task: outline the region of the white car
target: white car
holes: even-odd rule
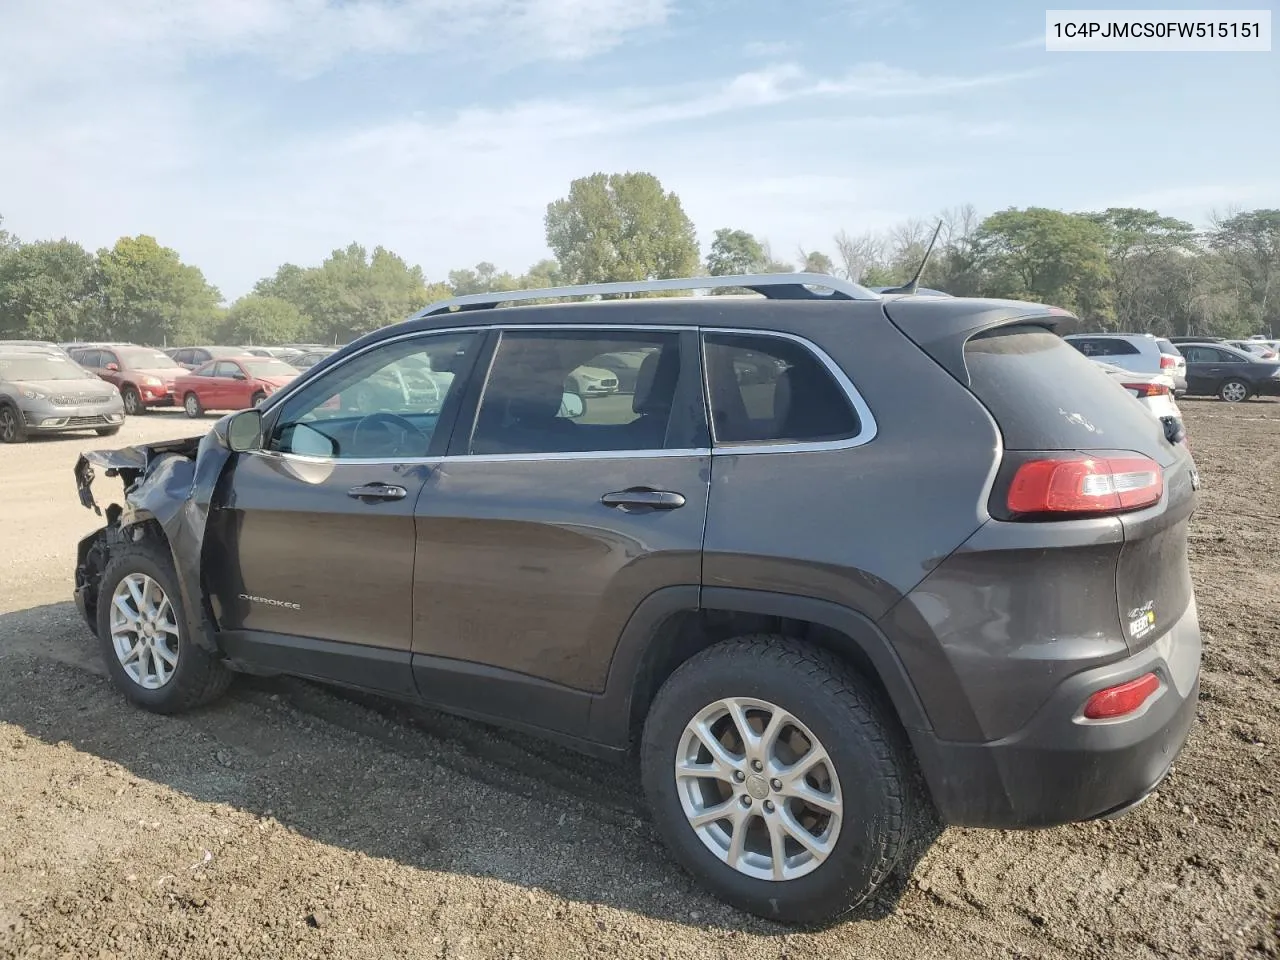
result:
[[[1148,334],[1095,333],[1066,335],[1063,339],[1090,359],[1101,361],[1139,373],[1164,374],[1173,378],[1175,396],[1186,393],[1186,360],[1171,341]]]
[[[1147,374],[1134,372],[1107,362],[1095,361],[1109,377],[1143,405],[1156,419],[1166,422],[1166,436],[1175,443],[1186,436],[1181,412],[1176,402],[1173,378],[1165,374]],[[1176,429],[1171,431],[1167,422],[1170,418],[1176,422]]]

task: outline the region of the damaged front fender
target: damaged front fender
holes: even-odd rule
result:
[[[96,632],[99,581],[116,546],[151,533],[151,523],[163,534],[171,554],[182,599],[196,642],[213,652],[217,649],[214,624],[202,588],[201,561],[208,516],[218,483],[232,455],[225,443],[222,420],[207,436],[82,454],[74,469],[79,498],[83,506],[103,515],[91,488],[99,470],[109,477],[119,476],[124,487],[124,504],[110,503],[105,509],[106,526],[80,541],[77,553],[75,601],[90,627]]]

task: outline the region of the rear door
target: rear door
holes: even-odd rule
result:
[[[224,508],[211,515],[204,567],[221,625],[233,654],[296,672],[401,692],[412,689],[409,667],[415,544],[414,506],[425,483],[439,468],[460,392],[482,337],[470,332],[441,332],[398,338],[356,353],[270,407],[264,419],[264,448],[238,457],[225,480]],[[429,355],[453,368],[442,402],[428,403],[386,389],[400,367]]]
[[[491,711],[555,729],[585,721],[585,698],[572,720],[549,706],[557,691],[602,691],[613,650],[634,609],[653,592],[671,586],[698,587],[709,478],[709,452],[703,420],[696,333],[674,329],[611,326],[597,329],[509,328],[496,336],[486,381],[457,428],[449,458],[430,476],[418,500],[413,642],[415,670],[422,694],[437,703],[473,709],[477,682],[493,692]],[[564,385],[589,379],[577,374],[604,354],[633,351],[645,354],[629,390],[585,397],[566,394]]]

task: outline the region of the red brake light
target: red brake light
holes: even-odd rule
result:
[[[1171,369],[1177,367],[1177,361],[1175,357],[1162,354],[1160,358],[1160,369]]]
[[[1091,696],[1086,703],[1083,715],[1089,719],[1110,719],[1130,714],[1141,708],[1160,688],[1160,680],[1155,673],[1147,673],[1140,677],[1122,684],[1098,691]]]
[[[1111,513],[1142,508],[1158,502],[1163,494],[1163,472],[1159,464],[1143,455],[1122,457],[1089,457],[1083,456],[1033,460],[1022,464],[1014,475],[1007,497],[1008,510],[1015,515],[1052,513],[1063,514]]]
[[[1163,395],[1167,395],[1171,392],[1168,387],[1162,384],[1156,383],[1127,383],[1123,385],[1126,390],[1134,391],[1140,397],[1150,397]]]

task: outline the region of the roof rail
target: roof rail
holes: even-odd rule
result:
[[[881,300],[877,294],[857,284],[827,275],[810,273],[784,273],[666,279],[649,281],[600,283],[527,290],[491,292],[456,297],[435,303],[413,315],[412,320],[454,311],[490,309],[501,304],[534,300],[704,289],[746,288],[769,299],[786,300]],[[831,290],[830,294],[816,293],[811,286]]]

